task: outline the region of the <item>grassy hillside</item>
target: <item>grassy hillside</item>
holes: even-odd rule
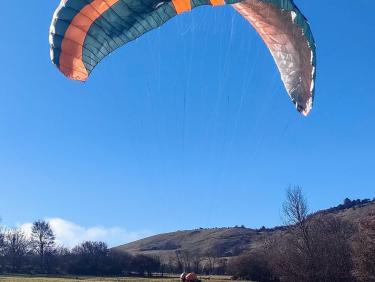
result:
[[[267,231],[260,231],[244,228],[219,228],[215,229],[202,229],[187,231],[181,231],[163,234],[154,236],[128,244],[115,248],[132,253],[157,254],[164,256],[172,254],[177,250],[183,250],[187,249],[196,254],[201,255],[212,253],[216,254],[220,257],[229,256],[237,256],[256,244],[266,235]]]
[[[189,250],[189,252],[198,256],[210,254],[217,257],[235,257],[256,248],[267,238],[284,231],[285,227],[278,227],[270,229],[265,228],[256,230],[242,227],[234,227],[232,228],[225,228],[203,229],[180,231],[157,235],[116,247],[116,250],[128,252],[134,254],[154,254],[159,256],[164,260],[174,256],[176,251]],[[370,214],[375,212],[375,201],[366,200],[362,201],[357,200],[355,201],[346,200],[343,204],[336,207],[320,211],[314,214],[328,214],[342,218],[351,222],[355,225],[361,220]]]

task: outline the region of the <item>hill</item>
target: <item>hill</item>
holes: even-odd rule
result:
[[[232,257],[238,256],[256,248],[263,243],[265,239],[285,231],[285,227],[281,227],[256,229],[241,227],[202,229],[180,231],[156,235],[130,243],[113,248],[119,251],[128,252],[134,254],[157,255],[161,257],[165,261],[175,256],[176,251],[180,251],[189,250],[190,254],[197,256]],[[333,208],[316,212],[312,216],[319,214],[323,214],[332,215],[351,222],[356,225],[364,218],[375,212],[375,200],[353,200],[345,199],[344,203]]]

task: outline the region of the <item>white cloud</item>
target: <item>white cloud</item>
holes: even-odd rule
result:
[[[151,235],[151,232],[147,231],[133,232],[127,230],[119,227],[112,227],[108,228],[101,226],[85,227],[61,218],[47,218],[46,221],[48,221],[56,237],[56,243],[70,248],[84,241],[90,240],[91,241],[105,241],[110,247],[115,246],[137,240]],[[25,223],[18,226],[25,232],[26,236],[31,234],[32,223]]]

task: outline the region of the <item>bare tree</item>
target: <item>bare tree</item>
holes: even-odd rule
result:
[[[157,262],[158,262],[159,266],[159,275],[160,273],[161,277],[164,277],[165,272],[166,273],[168,266],[168,265],[165,261],[165,260],[161,259],[163,258],[159,256],[161,255],[153,255],[153,259]]]
[[[6,244],[5,241],[5,232],[4,228],[0,225],[0,273],[3,272],[5,260],[4,261],[5,251]]]
[[[218,255],[216,251],[212,249],[206,252],[204,256],[205,258],[205,264],[204,269],[205,267],[205,272],[209,275],[215,274],[214,273],[215,269],[218,259]]]
[[[169,255],[167,259],[167,264],[166,262],[167,268],[169,273],[178,273],[182,272],[182,267],[180,267],[177,257],[176,253],[175,255]]]
[[[274,238],[272,243],[268,244],[270,257],[269,260],[278,276],[287,281],[304,281],[308,282],[331,281],[352,281],[351,270],[352,269],[351,258],[350,237],[353,233],[353,229],[351,225],[335,217],[321,214],[309,215],[308,210],[307,201],[303,194],[301,187],[297,186],[288,188],[286,200],[283,205],[285,220],[289,225],[287,232]]]
[[[290,226],[290,231],[300,238],[296,241],[293,247],[297,248],[300,252],[305,253],[310,260],[312,256],[311,243],[309,234],[308,219],[309,213],[307,201],[303,194],[302,187],[298,186],[290,186],[286,191],[286,199],[283,205],[284,220],[286,224]]]
[[[55,236],[49,223],[43,220],[38,220],[33,223],[31,237],[34,248],[36,251],[40,259],[40,268],[41,272],[44,272],[45,268],[45,257],[47,252],[51,250],[55,243]]]
[[[188,272],[192,271],[193,261],[193,256],[192,256],[190,251],[185,249],[181,250],[177,250],[175,251],[177,263],[182,272]]]
[[[300,186],[296,186],[292,187],[290,186],[286,192],[286,199],[283,205],[284,220],[286,224],[292,226],[292,230],[299,232],[303,240],[304,246],[311,255],[311,249],[309,240],[308,227],[307,221],[309,213],[307,201],[304,195]]]
[[[19,272],[27,254],[30,244],[24,233],[18,229],[14,229],[8,231],[5,236],[5,257],[8,264],[10,268],[11,272]]]
[[[5,245],[5,230],[1,225],[0,227],[0,255],[4,254],[3,253],[3,252]]]
[[[181,252],[180,250],[176,250],[175,253],[176,269],[177,267],[178,272],[183,272],[185,271],[184,266],[182,259]]]
[[[196,273],[200,273],[201,271],[201,267],[202,257],[197,254],[193,254],[192,257],[192,271]]]
[[[308,208],[307,201],[304,195],[300,186],[290,186],[286,191],[286,199],[283,205],[284,219],[286,222],[286,224],[293,225],[300,225],[306,222],[309,213]]]

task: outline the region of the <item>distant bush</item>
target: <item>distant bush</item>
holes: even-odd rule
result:
[[[269,265],[265,254],[260,252],[258,252],[240,256],[236,258],[232,259],[228,265],[228,274],[232,275],[233,279],[237,280],[237,279],[263,282],[278,281],[274,276]]]
[[[360,207],[372,202],[375,202],[375,197],[373,200],[367,199],[359,200],[361,199],[353,200],[346,198],[343,203],[335,207],[325,210],[324,213],[327,213],[336,212],[352,208],[354,209],[358,207]]]

